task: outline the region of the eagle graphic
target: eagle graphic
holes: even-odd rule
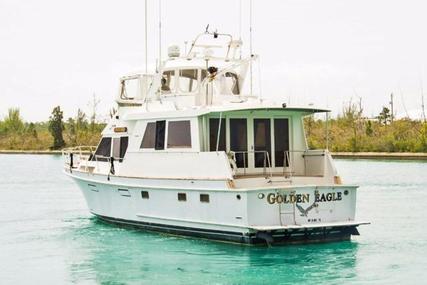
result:
[[[319,205],[315,202],[312,203],[314,204],[312,204],[306,209],[303,208],[303,207],[296,203],[296,206],[301,213],[301,216],[305,216],[307,217],[308,212],[314,208],[318,206]]]

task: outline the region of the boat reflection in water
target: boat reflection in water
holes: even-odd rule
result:
[[[338,283],[356,277],[357,267],[358,244],[352,241],[306,245],[294,245],[283,247],[258,247],[236,246],[228,243],[214,242],[198,239],[174,237],[111,226],[95,219],[90,220],[69,232],[67,243],[73,247],[73,253],[67,256],[75,259],[69,260],[70,281],[78,283],[84,280],[95,280],[99,283],[120,284],[127,284],[144,280],[144,284],[211,284],[278,284],[307,281],[323,283],[327,280]]]

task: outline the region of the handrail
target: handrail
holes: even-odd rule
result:
[[[284,158],[285,160],[283,166],[283,173],[285,177],[287,177],[291,178],[293,173],[294,173],[294,166],[295,158],[294,153],[302,153],[302,157],[304,161],[304,176],[307,176],[307,157],[311,157],[324,156],[326,155],[326,150],[322,149],[317,150],[310,150],[306,149],[308,150],[290,150],[284,151]],[[285,171],[287,167],[291,171]],[[288,164],[287,166],[286,161],[287,159]]]
[[[261,150],[259,151],[230,151],[229,153],[231,154],[233,161],[237,164],[236,158],[236,154],[243,154],[243,169],[244,175],[246,175],[246,170],[249,166],[246,162],[246,154],[254,153],[252,154],[260,153],[264,154],[263,174],[264,174],[266,179],[268,178],[272,179],[272,168],[271,163],[270,156],[268,151]],[[268,169],[268,176],[267,173],[267,167]],[[242,168],[242,167],[238,167],[238,168]]]

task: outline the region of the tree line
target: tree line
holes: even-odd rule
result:
[[[304,123],[309,147],[314,149],[325,148],[327,143],[329,149],[334,152],[427,152],[427,123],[423,120],[414,120],[407,118],[395,119],[393,114],[388,107],[383,107],[380,113],[374,118],[367,118],[363,116],[363,110],[361,104],[357,104],[350,102],[343,109],[342,113],[336,117],[327,121],[324,119],[317,119],[313,116],[306,117]]]
[[[59,105],[52,110],[52,112],[48,122],[25,122],[21,116],[19,108],[10,108],[7,115],[0,122],[0,149],[9,150],[58,150],[67,147],[71,147],[81,145],[97,145],[101,136],[101,133],[106,124],[96,122],[96,116],[95,111],[89,118],[83,111],[79,109],[74,117],[71,117],[64,121],[63,112]]]
[[[328,147],[331,151],[338,152],[427,152],[427,123],[422,120],[413,120],[408,118],[396,119],[385,106],[376,118],[364,118],[362,106],[350,102],[337,117],[328,120],[316,118],[315,116],[309,116],[304,119],[304,123],[308,144],[311,149],[322,149]],[[105,124],[96,122],[95,107],[93,113],[88,117],[80,108],[74,117],[64,120],[63,113],[59,105],[52,110],[49,121],[36,123],[23,121],[18,108],[12,108],[8,110],[8,114],[0,121],[0,149],[9,150],[53,150],[82,145],[97,145]],[[116,111],[112,109],[111,115]]]

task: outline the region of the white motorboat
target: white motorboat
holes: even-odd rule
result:
[[[363,223],[355,220],[357,186],[342,184],[328,150],[312,150],[308,148],[304,132],[303,117],[328,110],[309,107],[296,107],[259,98],[253,91],[251,66],[258,56],[241,57],[242,40],[234,40],[231,35],[207,32],[196,37],[188,51],[182,56],[177,46],[169,47],[168,58],[159,64],[158,71],[152,74],[136,73],[121,78],[117,112],[102,132],[102,139],[97,147],[81,147],[65,150],[63,154],[65,159],[64,172],[77,183],[84,195],[90,212],[105,221],[174,234],[248,244],[271,244],[344,240],[358,234],[357,227]]]

